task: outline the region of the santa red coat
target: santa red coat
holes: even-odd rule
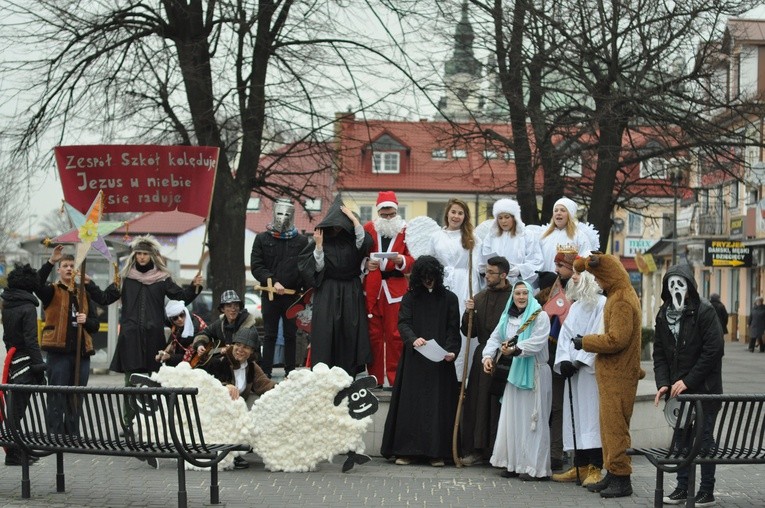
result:
[[[388,303],[399,303],[408,289],[408,280],[404,277],[391,277],[383,280],[382,272],[392,272],[397,270],[394,259],[380,259],[380,269],[366,273],[364,280],[364,289],[366,296],[367,309],[370,314],[379,299],[384,297]],[[387,250],[381,251],[382,238],[375,228],[372,221],[365,223],[364,230],[369,233],[373,240],[373,244],[370,253],[378,252],[396,252],[404,258],[404,263],[400,270],[403,275],[410,272],[414,261],[405,242],[405,227],[390,241]]]

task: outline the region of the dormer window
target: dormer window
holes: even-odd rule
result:
[[[400,152],[374,152],[372,159],[372,171],[375,173],[400,173]]]

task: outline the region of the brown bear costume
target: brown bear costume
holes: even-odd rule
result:
[[[587,487],[592,492],[600,492],[601,497],[621,497],[632,495],[630,476],[632,471],[631,462],[625,451],[632,445],[629,428],[639,379],[644,375],[640,365],[641,331],[641,308],[637,295],[630,282],[628,274],[618,258],[594,251],[588,258],[577,258],[573,267],[580,272],[586,270],[593,274],[607,296],[604,312],[604,333],[585,335],[578,345],[586,351],[596,353],[595,370],[600,400],[600,424],[604,463],[608,475],[600,482]]]

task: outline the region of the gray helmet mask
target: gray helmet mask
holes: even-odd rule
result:
[[[285,232],[291,229],[294,224],[294,215],[295,209],[293,204],[287,200],[278,200],[274,203],[273,210],[273,228],[278,231]]]

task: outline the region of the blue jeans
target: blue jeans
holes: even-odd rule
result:
[[[717,411],[705,411],[704,418],[704,426],[700,456],[713,449],[716,445],[713,434],[717,413]],[[713,492],[715,483],[716,464],[700,464],[701,480],[698,491]],[[677,471],[677,488],[684,490],[688,490],[689,468],[684,468]],[[690,440],[693,433],[693,427],[687,431],[686,438],[686,446],[690,447]]]
[[[79,431],[79,401],[73,397],[61,394],[54,394],[50,393],[48,399],[46,418],[49,432],[60,434],[70,434],[77,435]],[[47,352],[47,369],[49,385],[66,386],[74,386],[76,354],[72,353],[63,353]],[[80,359],[80,367],[79,386],[86,386],[89,378],[90,364],[90,356]]]

